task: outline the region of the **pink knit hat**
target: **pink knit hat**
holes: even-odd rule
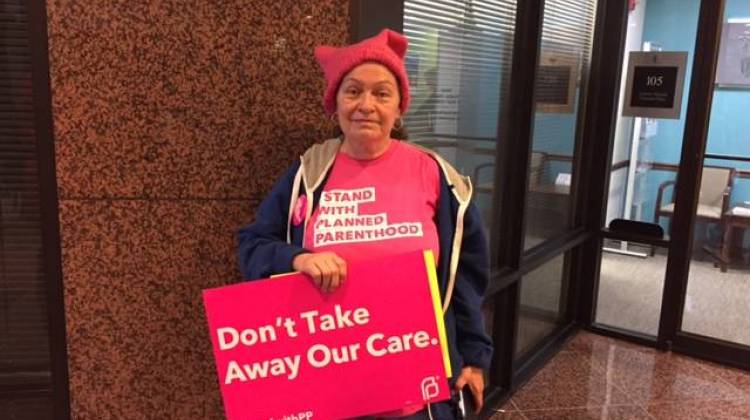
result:
[[[318,46],[315,50],[315,56],[324,72],[326,81],[326,86],[323,103],[326,114],[330,117],[336,110],[336,94],[343,77],[356,66],[366,62],[375,62],[386,66],[394,75],[399,82],[400,90],[400,109],[402,114],[406,114],[410,101],[410,93],[408,77],[403,60],[408,46],[407,39],[402,35],[389,29],[385,29],[377,35],[355,44],[339,48],[330,46]]]

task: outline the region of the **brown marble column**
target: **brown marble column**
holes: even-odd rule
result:
[[[234,253],[234,233],[239,226],[251,220],[254,209],[280,173],[309,144],[324,137],[331,129],[320,104],[323,81],[311,52],[318,43],[344,44],[348,30],[348,2],[338,0],[222,1],[75,1],[49,0],[48,6],[54,122],[59,193],[72,411],[75,419],[220,419],[223,415],[200,294],[202,289],[239,280]]]

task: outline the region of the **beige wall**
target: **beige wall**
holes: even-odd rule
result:
[[[306,146],[331,131],[319,105],[323,82],[311,52],[317,43],[345,43],[348,29],[348,3],[340,0],[300,1],[183,1],[48,1],[48,10],[54,121],[59,192],[72,412],[74,418],[108,419],[202,419],[223,418],[200,293],[202,289],[238,280],[234,252],[235,228],[251,219],[254,209],[280,173]]]

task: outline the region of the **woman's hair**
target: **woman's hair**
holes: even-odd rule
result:
[[[400,128],[399,129],[393,128],[391,131],[391,138],[397,139],[400,140],[408,140],[408,132],[402,120],[402,124]]]

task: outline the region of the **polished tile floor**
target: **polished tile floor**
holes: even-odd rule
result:
[[[649,419],[654,420],[671,419],[750,419],[750,373],[702,361],[673,353],[667,353],[586,332],[580,332],[569,340],[562,350],[515,394],[491,419],[495,420],[580,419]]]

